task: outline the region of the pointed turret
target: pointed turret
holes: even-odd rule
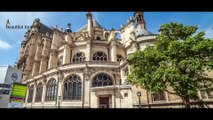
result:
[[[144,12],[135,12],[134,15],[134,17],[136,25],[135,33],[136,37],[141,36],[146,36],[153,35],[153,33],[149,32],[146,27],[146,23],[144,19]]]
[[[40,29],[40,18],[39,20],[38,18],[34,20],[33,23],[31,32],[34,33],[38,33]]]
[[[144,19],[144,12],[135,12],[134,15],[135,20],[136,24],[136,28],[138,29],[143,28],[141,29],[146,29],[146,23]]]
[[[70,33],[72,32],[71,27],[71,23],[68,23],[67,26],[66,30],[65,31],[65,32]]]
[[[86,14],[87,18],[87,23],[88,21],[87,26],[87,30],[89,34],[89,37],[93,37],[93,25],[92,14],[93,13],[89,12]]]

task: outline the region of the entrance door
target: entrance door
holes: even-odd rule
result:
[[[99,108],[109,108],[109,97],[99,97]]]

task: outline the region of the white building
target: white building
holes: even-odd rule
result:
[[[7,108],[9,103],[10,95],[10,90],[11,86],[14,82],[18,83],[22,83],[21,82],[22,73],[18,70],[17,69],[10,66],[0,66],[0,108]]]

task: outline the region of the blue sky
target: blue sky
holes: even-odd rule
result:
[[[23,39],[25,33],[27,29],[6,29],[6,22],[9,18],[11,25],[26,25],[30,26],[35,18],[40,18],[41,22],[49,26],[54,26],[58,25],[59,28],[66,28],[67,23],[71,23],[72,32],[86,24],[86,12],[0,12],[0,65],[13,65],[17,61],[20,49],[20,44]],[[165,23],[173,22],[177,22],[182,23],[185,25],[195,25],[199,26],[199,31],[206,31],[206,38],[213,38],[213,29],[212,31],[213,23],[213,12],[145,12],[144,17],[146,21],[148,30],[153,33],[157,33],[160,26]],[[126,24],[128,17],[133,16],[133,12],[93,12],[93,19],[95,19],[99,22],[101,26],[107,29],[115,28],[113,29],[119,29],[121,24]]]

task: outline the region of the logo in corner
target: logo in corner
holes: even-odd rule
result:
[[[6,25],[6,27],[10,26],[10,22],[8,18],[7,20]]]

